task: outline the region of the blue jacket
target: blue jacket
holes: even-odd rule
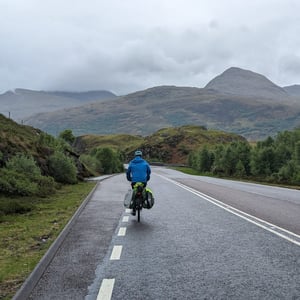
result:
[[[149,165],[148,162],[139,156],[137,156],[131,161],[130,161],[126,174],[127,180],[133,182],[144,182],[146,183],[150,178],[151,170]]]

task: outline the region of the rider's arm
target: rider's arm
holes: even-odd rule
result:
[[[126,176],[128,181],[132,181],[131,174],[131,165],[129,165],[127,171],[126,172]]]
[[[151,180],[150,179],[151,170],[149,165],[147,163],[147,181]]]

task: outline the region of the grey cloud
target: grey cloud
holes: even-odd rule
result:
[[[84,2],[77,0],[72,1],[44,0],[42,4],[37,0],[1,0],[0,7],[3,15],[0,21],[0,37],[3,42],[0,48],[0,92],[17,87],[40,89],[66,89],[71,90],[108,89],[118,94],[126,93],[156,85],[166,84],[189,85],[202,87],[215,76],[232,66],[236,66],[262,73],[278,84],[300,82],[299,62],[300,50],[298,10],[300,10],[300,2],[292,1],[256,0],[249,2],[230,0],[222,2],[214,0],[207,1],[183,0],[164,1],[153,0],[142,3],[138,0],[125,1],[91,0]]]

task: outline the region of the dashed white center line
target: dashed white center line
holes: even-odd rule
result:
[[[115,279],[103,279],[99,292],[97,296],[97,300],[110,300],[112,295],[113,287],[114,287]]]
[[[130,213],[131,211],[131,209],[125,209],[126,214],[127,213]]]
[[[114,245],[111,255],[110,260],[119,260],[120,258],[123,246],[121,245],[116,245],[115,247]]]
[[[120,228],[118,232],[118,236],[125,236],[126,234],[126,227],[120,227]]]
[[[129,220],[129,216],[124,216],[122,220],[122,222],[128,222]]]

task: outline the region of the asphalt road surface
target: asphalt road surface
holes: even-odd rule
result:
[[[94,195],[81,214],[30,296],[31,299],[157,299],[300,299],[300,191],[203,177],[192,176],[159,167],[152,167],[153,174],[149,183],[155,195],[155,206],[150,210],[143,210],[140,223],[123,208],[124,195],[129,187],[124,174],[115,176],[102,182]]]

